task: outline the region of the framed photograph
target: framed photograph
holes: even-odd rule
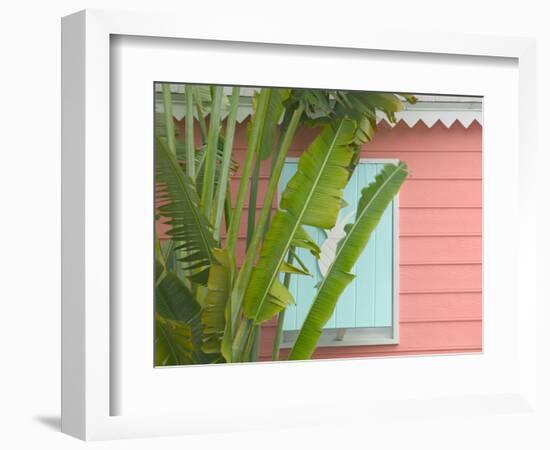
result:
[[[155,83],[156,200],[155,243],[155,365],[161,366],[401,355],[477,352],[482,351],[482,187],[482,97],[418,95],[363,91]]]
[[[464,416],[495,413],[504,404],[518,414],[534,408],[536,355],[529,350],[535,338],[534,224],[536,207],[529,175],[535,165],[533,122],[520,113],[534,109],[534,43],[527,39],[377,31],[336,37],[296,32],[270,35],[253,30],[235,35],[230,27],[209,31],[196,27],[182,29],[176,19],[160,14],[85,11],[63,18],[63,187],[62,429],[66,433],[87,440],[266,428],[368,420],[406,400],[412,414],[436,399],[440,408]]]

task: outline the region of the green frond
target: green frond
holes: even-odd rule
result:
[[[169,218],[170,229],[167,234],[176,244],[175,250],[183,249],[185,257],[179,259],[186,274],[190,279],[198,283],[205,284],[208,278],[208,270],[212,263],[212,249],[215,245],[210,225],[199,209],[199,198],[193,182],[189,176],[184,173],[174,157],[161,139],[157,139],[157,177],[158,183],[156,191],[156,201],[159,206],[159,214]]]
[[[202,312],[201,319],[203,326],[203,336],[202,349],[204,353],[213,354],[221,354],[221,344],[226,324],[226,306],[231,287],[230,261],[226,250],[214,249],[215,263],[211,266],[207,286],[207,294],[205,298],[205,306]]]
[[[164,272],[157,284],[155,290],[155,305],[156,313],[155,328],[156,348],[155,359],[157,365],[173,365],[198,363],[204,360],[200,349],[202,330],[200,319],[200,306],[196,301],[193,295],[186,287],[174,272]],[[157,267],[163,266],[158,261]]]
[[[304,234],[303,225],[307,225],[325,228],[332,228],[336,222],[338,214],[343,204],[343,192],[349,177],[348,167],[356,150],[352,143],[356,126],[355,122],[350,120],[342,120],[335,127],[329,126],[325,127],[299,160],[297,172],[290,180],[282,195],[280,209],[276,212],[261,249],[259,261],[253,271],[244,297],[243,308],[245,317],[258,324],[270,319],[293,301],[292,297],[286,288],[278,280],[281,268],[290,246],[302,241]]]
[[[321,282],[314,300],[289,356],[293,360],[301,360],[310,358],[322,333],[323,328],[332,315],[341,294],[354,277],[351,271],[367,245],[371,235],[379,222],[385,210],[398,192],[407,175],[407,167],[403,162],[397,165],[387,164],[373,182],[362,190],[354,222],[346,227],[346,234],[340,242],[334,259],[326,275]]]

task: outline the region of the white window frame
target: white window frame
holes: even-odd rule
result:
[[[400,296],[399,285],[400,268],[399,259],[399,193],[394,197],[393,204],[393,278],[392,318],[392,322],[391,326],[385,327],[367,327],[345,328],[336,328],[324,330],[318,343],[318,347],[337,347],[360,346],[389,345],[399,345],[399,300]],[[281,348],[291,348],[298,335],[299,331],[286,330],[282,334]],[[392,164],[397,164],[401,161],[396,158],[360,158],[359,163]],[[286,162],[293,163],[298,163],[299,157],[287,157]]]

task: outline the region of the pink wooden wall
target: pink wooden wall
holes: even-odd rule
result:
[[[482,128],[476,121],[466,129],[458,121],[448,128],[439,122],[429,129],[422,121],[411,128],[403,122],[392,128],[382,121],[372,142],[363,146],[362,157],[377,158],[397,158],[409,164],[410,174],[401,190],[399,207],[400,251],[400,343],[396,345],[372,346],[330,347],[317,349],[313,358],[331,358],[415,354],[425,354],[481,351],[482,341],[482,235],[482,157]],[[275,323],[270,321],[262,330],[261,359],[270,359]],[[295,140],[289,156],[298,156],[314,137],[314,133],[306,128]],[[241,162],[246,148],[245,127],[240,125],[235,140],[235,159]],[[260,208],[268,181],[269,161],[262,165],[258,204]],[[238,250],[238,260],[242,258],[244,252],[247,208],[241,223]],[[238,172],[232,181],[232,193],[234,198],[238,185]]]

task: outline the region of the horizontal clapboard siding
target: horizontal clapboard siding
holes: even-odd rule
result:
[[[327,358],[474,352],[482,350],[482,288],[481,281],[482,265],[482,198],[481,194],[482,176],[482,127],[475,122],[467,128],[457,123],[448,128],[441,124],[436,124],[430,129],[420,122],[411,128],[402,122],[393,128],[381,122],[373,141],[363,147],[361,156],[365,158],[396,158],[408,163],[410,174],[401,191],[399,215],[400,269],[399,327],[400,341],[398,345],[318,348],[314,358]],[[291,149],[290,156],[298,157],[315,137],[315,130],[305,129],[300,132]],[[261,359],[270,359],[275,326],[273,321],[266,324],[262,333]],[[246,148],[246,122],[237,128],[235,159],[242,162]],[[238,247],[238,261],[244,255],[247,210],[241,223]],[[267,160],[260,169],[261,178],[267,182],[271,164]],[[265,189],[263,181],[258,202],[259,207]],[[181,136],[184,132],[182,121],[178,125]],[[458,197],[453,188],[459,188],[462,194]],[[239,170],[233,180],[239,179]],[[435,277],[444,277],[440,280],[433,281]],[[236,184],[232,184],[234,196]],[[282,350],[282,358],[288,350]]]
[[[366,158],[397,158],[409,164],[410,174],[400,193],[399,230],[400,279],[399,318],[399,345],[333,347],[317,348],[314,358],[327,358],[477,352],[482,351],[482,182],[481,127],[475,123],[466,129],[458,123],[449,128],[436,125],[430,129],[420,123],[412,128],[400,124],[393,128],[383,125],[379,129],[373,142],[364,146],[361,157]],[[266,325],[263,338],[262,355],[268,356],[274,333],[274,323]],[[306,146],[313,134],[308,130],[301,139]],[[299,156],[300,148],[294,147],[292,156]]]
[[[400,193],[400,205],[404,208],[437,208],[440,206],[447,208],[476,207],[480,207],[482,181],[477,179],[470,180],[458,179],[416,179],[411,170],[411,175],[402,189]],[[269,182],[269,177],[264,177],[259,180],[258,187],[258,198],[264,198]],[[238,190],[239,183],[239,179],[233,177],[231,184],[232,201],[235,202]],[[249,206],[247,198],[244,205],[248,208]]]
[[[400,343],[396,345],[325,347],[318,348],[314,355],[315,358],[336,358],[373,356],[409,354],[468,352],[481,351],[482,328],[480,320],[454,320],[448,321],[400,322]],[[262,338],[265,343],[265,350],[271,347],[275,333],[275,328],[271,327],[263,329]],[[282,353],[283,358],[288,354],[288,350],[283,348]],[[262,352],[265,358],[269,359],[268,352]]]

